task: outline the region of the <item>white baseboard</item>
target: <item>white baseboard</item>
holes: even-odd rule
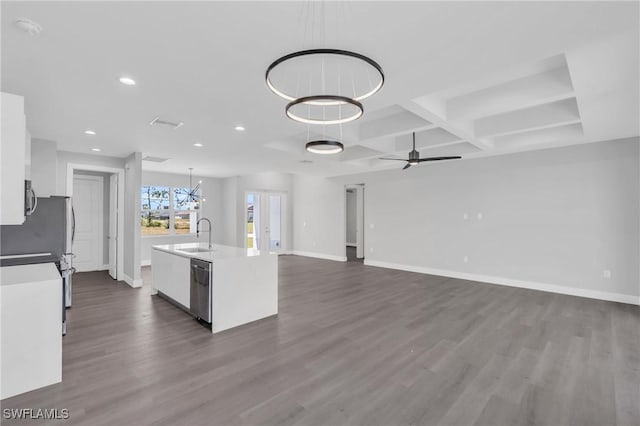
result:
[[[140,278],[135,280],[125,274],[123,274],[123,281],[124,281],[133,288],[138,288],[142,287],[143,282],[142,278]]]
[[[447,277],[515,287],[582,297],[630,304],[635,305],[640,305],[640,297],[631,295],[609,292],[605,292],[578,288],[560,285],[536,282],[500,277],[483,275],[454,271],[408,265],[365,259],[364,265],[400,270]]]
[[[101,271],[108,270],[109,270],[110,265],[107,264],[99,266],[97,270]]]
[[[151,266],[151,261],[150,259],[148,260],[141,260],[141,266]]]
[[[348,257],[344,256],[338,256],[312,252],[301,251],[293,250],[292,254],[300,256],[310,257],[323,259],[342,262],[346,262]]]
[[[346,245],[348,247],[357,247],[357,244],[355,243],[351,243],[347,242]]]

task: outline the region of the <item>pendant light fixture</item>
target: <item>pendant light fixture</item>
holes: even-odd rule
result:
[[[341,152],[344,150],[344,146],[341,142],[330,140],[315,140],[307,143],[305,147],[306,151],[316,154],[320,154],[324,155],[329,154],[336,154]]]
[[[189,204],[190,209],[198,209],[200,201],[205,201],[205,199],[201,197],[199,193],[201,181],[194,187],[192,183],[192,172],[193,168],[189,168],[189,186],[188,190],[181,188],[176,188],[174,193],[175,201],[176,206],[180,207],[184,207]]]
[[[381,66],[374,60],[360,53],[341,49],[329,48],[319,48],[295,51],[278,58],[267,67],[265,78],[266,85],[273,93],[287,101],[285,113],[292,120],[311,125],[331,125],[348,123],[361,117],[364,112],[362,101],[377,93],[384,85],[385,77]],[[320,43],[326,44],[324,26],[325,2],[319,2],[321,12],[319,29],[322,31]],[[312,15],[310,27],[315,27],[315,20]],[[311,6],[316,7],[313,1]]]

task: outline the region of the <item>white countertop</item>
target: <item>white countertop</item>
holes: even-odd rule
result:
[[[61,279],[60,273],[54,263],[41,263],[39,264],[35,264],[11,266],[5,266],[0,268],[0,285],[4,286],[53,280]]]
[[[272,252],[222,245],[218,244],[214,244],[211,251],[190,253],[181,250],[197,248],[209,250],[206,243],[184,243],[180,244],[175,244],[155,245],[151,248],[158,250],[189,258],[195,258],[211,262],[215,260],[219,260],[237,258],[243,258],[268,255],[276,255]]]

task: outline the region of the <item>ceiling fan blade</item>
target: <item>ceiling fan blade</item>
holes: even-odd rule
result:
[[[405,170],[409,168],[410,166],[411,168],[411,164],[409,163],[408,163],[401,169],[404,170]]]
[[[456,159],[460,159],[463,157],[457,156],[448,156],[446,157],[434,157],[424,158],[417,160],[420,162],[434,161],[447,160]]]
[[[406,159],[394,158],[378,158],[381,160],[390,160],[403,161],[407,161]]]

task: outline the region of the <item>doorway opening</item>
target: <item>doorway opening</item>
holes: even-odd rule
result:
[[[124,279],[123,266],[123,214],[124,188],[120,183],[124,181],[124,170],[88,165],[75,165],[69,164],[67,171],[67,183],[66,194],[71,197],[72,201],[75,224],[75,231],[72,245],[73,261],[73,267],[79,272],[106,270],[115,281]]]
[[[245,194],[245,215],[244,219],[245,237],[245,247],[249,249],[266,250],[278,253],[283,253],[286,249],[285,245],[287,224],[286,210],[287,200],[287,194],[283,192],[259,191],[247,191]]]
[[[364,262],[364,184],[355,184],[351,185],[346,185],[345,189],[346,205],[346,213],[345,254],[347,261],[360,262]]]

